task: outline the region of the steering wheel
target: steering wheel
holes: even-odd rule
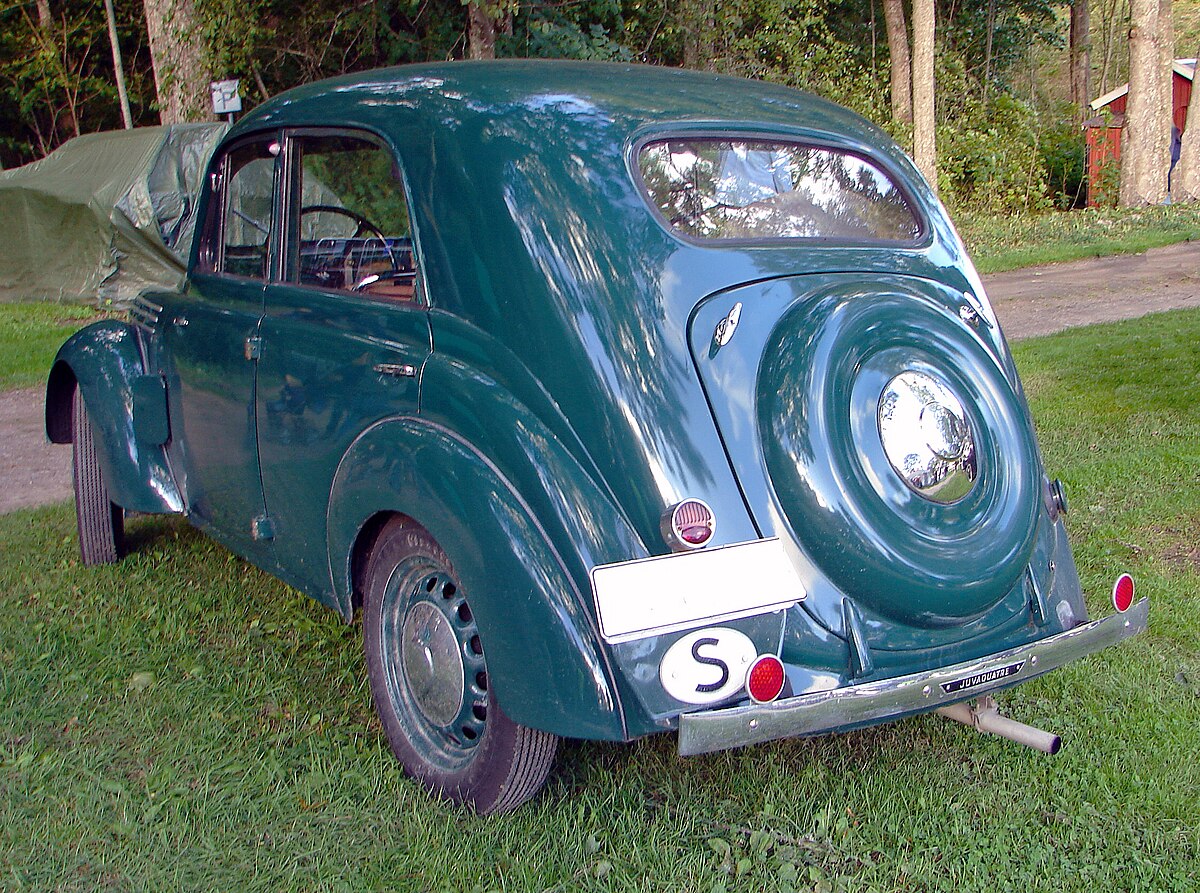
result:
[[[345,216],[355,223],[356,228],[352,238],[359,238],[365,233],[369,233],[381,243],[388,257],[391,268],[394,272],[400,268],[395,255],[383,232],[377,226],[364,216],[345,207],[330,205],[319,204],[303,206],[300,211],[301,219],[305,214],[316,213],[330,213]],[[348,245],[344,257],[349,255],[352,246]]]

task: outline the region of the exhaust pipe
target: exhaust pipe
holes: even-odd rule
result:
[[[973,707],[965,702],[937,708],[937,713],[983,732],[992,733],[1051,755],[1056,754],[1061,748],[1061,738],[1057,735],[1002,716],[994,699],[990,696],[982,696]]]

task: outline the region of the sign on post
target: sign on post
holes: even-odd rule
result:
[[[229,115],[232,122],[232,115],[243,110],[239,90],[239,80],[234,79],[212,82],[210,86],[214,113],[218,115]]]

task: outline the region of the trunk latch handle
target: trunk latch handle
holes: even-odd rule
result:
[[[739,322],[742,309],[742,303],[737,301],[727,315],[717,323],[714,333],[714,342],[717,347],[721,347],[727,344],[732,338]]]

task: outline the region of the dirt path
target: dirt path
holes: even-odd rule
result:
[[[1142,255],[1091,259],[1074,263],[1051,265],[984,277],[987,291],[1009,339],[1017,339],[1045,334],[1074,326],[1135,317],[1164,310],[1200,306],[1200,243],[1185,243],[1152,250]],[[49,445],[44,438],[41,388],[0,392],[0,513],[66,500],[72,497],[69,446]]]
[[[1016,339],[1052,333],[1069,327],[1137,317],[1166,310],[1200,306],[1200,242],[1190,242],[1151,250],[1141,255],[1097,258],[1071,263],[1042,266],[984,277],[986,289],[1008,338]]]
[[[62,501],[72,497],[70,468],[71,450],[69,445],[55,445],[47,442],[44,431],[43,400],[44,394],[41,388],[0,392],[0,513]]]

